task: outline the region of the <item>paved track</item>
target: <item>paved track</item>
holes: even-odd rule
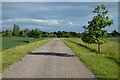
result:
[[[14,64],[10,67],[6,69],[3,73],[3,78],[93,78],[95,77],[91,71],[80,61],[78,59],[75,55],[60,39],[57,38],[52,40],[43,46],[39,48],[34,51],[31,52],[31,54],[26,55],[22,60]]]

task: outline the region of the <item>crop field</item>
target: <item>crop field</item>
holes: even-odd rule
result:
[[[33,42],[35,42],[35,39],[34,38],[20,37],[3,37],[2,40],[2,50],[4,50],[15,47],[20,45],[27,44]],[[40,38],[37,40],[42,40],[46,38]]]
[[[118,45],[117,38],[115,39],[116,38],[112,39],[108,39],[107,42],[102,45],[101,46],[101,54],[98,54],[97,49],[97,45],[95,44],[90,44],[92,45],[82,42],[83,41],[79,38],[70,38],[66,39],[62,39],[66,45],[72,49],[74,53],[78,56],[79,59],[83,61],[86,65],[87,66],[93,71],[97,78],[117,78],[118,76],[118,70],[120,65],[119,63],[120,61],[118,59]]]

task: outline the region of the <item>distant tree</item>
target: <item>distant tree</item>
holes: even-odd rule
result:
[[[4,35],[2,36],[11,37],[12,35],[12,31],[10,30],[6,30]]]
[[[82,38],[83,34],[81,33],[76,33],[76,37]]]
[[[6,36],[5,35],[5,31],[2,31],[2,37]]]
[[[20,31],[19,25],[14,24],[13,32],[13,36],[17,36],[18,38]]]
[[[54,35],[57,35],[57,32],[53,32]]]
[[[0,33],[1,34],[2,34],[1,30]]]
[[[112,32],[112,36],[117,36],[119,33],[115,30],[113,31]]]
[[[45,33],[43,30],[42,35],[41,37],[45,37],[46,31]]]
[[[56,35],[52,33],[51,34],[50,32],[49,37],[56,37]]]
[[[28,37],[29,33],[29,29],[26,28],[24,31],[25,37]]]
[[[36,39],[40,37],[42,33],[40,30],[36,28],[37,29],[30,30],[28,36],[29,34],[29,38],[30,37],[36,38]]]
[[[83,42],[85,42],[91,44],[93,43],[98,45],[98,52],[101,53],[100,50],[100,45],[104,43],[106,40],[105,39],[107,36],[107,31],[102,29],[108,26],[111,26],[113,24],[113,20],[109,20],[109,17],[107,16],[108,10],[107,11],[105,5],[102,4],[101,6],[97,6],[93,12],[93,13],[97,14],[93,17],[93,20],[88,22],[89,25],[86,27],[84,25],[85,30],[85,33],[83,37],[82,38]]]
[[[67,32],[66,31],[62,31],[60,35],[62,37],[66,37]]]
[[[52,34],[52,38],[53,37],[57,37],[57,36],[56,32],[51,32],[50,34]],[[50,36],[51,36],[51,35],[50,35]]]
[[[61,36],[61,31],[58,31],[57,35],[59,39]]]
[[[71,37],[71,36],[70,32],[67,32],[66,37],[67,38]]]
[[[75,32],[70,32],[71,37],[77,37],[77,33]]]
[[[34,31],[34,38],[39,38],[41,34],[40,30],[36,28]]]
[[[20,37],[25,37],[25,33],[23,29],[21,32],[20,30]]]

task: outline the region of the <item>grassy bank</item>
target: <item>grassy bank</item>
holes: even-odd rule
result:
[[[118,39],[116,38],[113,38],[109,39],[105,42],[107,43],[102,44],[101,47],[101,55],[105,56],[118,62],[120,62],[118,59],[118,55],[119,57],[118,52]],[[97,48],[97,44],[89,44],[85,43],[79,38],[70,38],[67,40],[69,40],[76,43],[77,44],[78,44],[90,50],[91,51],[98,53],[96,52],[98,52]],[[119,43],[120,43],[120,42],[119,41]]]
[[[107,58],[104,56],[100,54],[95,54],[97,53],[93,51],[88,48],[85,48],[85,46],[80,45],[73,42],[67,39],[63,39],[64,43],[73,50],[73,52],[77,55],[79,59],[83,61],[86,65],[87,67],[88,65],[88,68],[92,70],[98,79],[99,78],[118,78],[118,63],[115,61],[111,59]],[[73,40],[76,41],[76,39]]]
[[[22,59],[20,58],[22,58],[31,51],[41,46],[51,40],[52,39],[45,39],[43,40],[38,41],[35,43],[36,42],[25,44],[26,45],[22,45],[12,48],[8,49],[2,52],[2,70],[3,70],[13,64],[20,60]]]

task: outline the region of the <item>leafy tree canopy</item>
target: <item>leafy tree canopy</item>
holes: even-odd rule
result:
[[[101,43],[102,45],[106,40],[105,39],[107,36],[107,31],[102,29],[106,28],[104,27],[111,26],[113,24],[113,20],[109,20],[109,16],[107,15],[108,13],[108,9],[107,11],[105,5],[102,4],[101,6],[97,6],[95,9],[94,11],[93,9],[93,13],[95,13],[95,15],[92,20],[88,22],[88,26],[87,27],[85,26],[82,27],[86,30],[85,31],[84,35],[82,39],[82,40],[87,43],[92,44],[93,43],[98,44],[98,46],[99,48]]]

